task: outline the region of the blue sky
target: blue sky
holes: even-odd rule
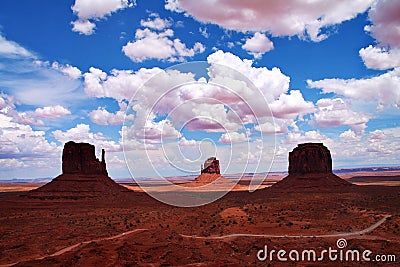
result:
[[[279,1],[136,1],[122,0],[20,1],[2,0],[0,7],[0,179],[19,178],[52,177],[60,173],[62,145],[69,140],[94,143],[99,151],[106,148],[109,172],[112,177],[149,177],[157,175],[184,175],[197,173],[202,162],[209,156],[217,156],[225,173],[277,171],[287,170],[287,154],[300,142],[322,142],[332,151],[334,168],[367,166],[398,165],[400,140],[399,110],[400,102],[400,2],[387,0],[337,1],[320,0],[311,2],[302,0]]]

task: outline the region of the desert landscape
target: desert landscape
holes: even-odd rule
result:
[[[400,0],[293,0],[289,1],[169,0],[138,1],[134,0],[0,0],[0,266],[101,266],[241,266],[400,266]]]
[[[329,150],[321,144],[301,144],[289,154],[289,175],[280,180],[266,183],[253,193],[248,192],[246,179],[238,182],[239,187],[214,202],[197,207],[176,207],[159,202],[144,192],[131,185],[125,187],[116,183],[108,177],[104,156],[101,161],[95,158],[93,145],[69,142],[63,149],[63,174],[33,191],[34,184],[16,185],[14,191],[9,183],[0,195],[0,266],[299,266],[336,266],[340,264],[348,266],[399,266],[400,222],[400,186],[375,185],[375,181],[398,181],[398,174],[394,172],[369,174],[368,172],[348,174],[345,180],[333,174]],[[321,251],[330,247],[337,249],[337,239],[346,239],[346,250],[372,251],[370,263],[362,259],[356,260],[332,261],[326,257],[320,261],[311,259],[282,261],[259,258],[266,246],[271,250],[310,250]],[[200,176],[186,183],[186,189],[195,191],[205,183],[211,183],[220,177],[218,161],[214,158],[209,163],[210,168],[204,168]],[[211,192],[199,190],[190,197],[202,198]],[[376,262],[374,255],[386,255],[385,262]],[[234,183],[226,177],[218,183]],[[163,194],[174,194],[167,191]],[[364,185],[356,185],[353,181]]]

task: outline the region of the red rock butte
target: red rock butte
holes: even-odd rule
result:
[[[195,185],[203,185],[215,182],[218,178],[221,183],[226,182],[231,182],[225,178],[221,176],[220,171],[219,159],[218,161],[215,157],[209,157],[204,163],[201,167],[201,172],[199,176],[195,178],[195,182],[191,185],[197,186]],[[190,184],[187,185],[190,186]]]
[[[210,157],[205,161],[204,166],[201,167],[201,174],[205,173],[212,174],[220,174],[220,171],[219,160],[216,159],[216,157]]]
[[[68,141],[64,146],[62,157],[62,168],[63,174],[77,174],[75,173],[84,174],[95,174],[108,176],[105,160],[105,151],[106,150],[102,149],[102,158],[100,162],[95,155],[95,146],[87,143],[76,143],[72,141]]]
[[[289,153],[289,175],[272,186],[272,188],[289,190],[294,189],[305,189],[309,188],[314,189],[320,189],[327,188],[331,189],[336,188],[341,188],[353,185],[332,173],[332,160],[330,152],[322,143],[303,143],[305,144],[300,144]]]
[[[102,157],[101,161],[95,157],[95,146],[87,143],[77,143],[70,141],[64,145],[62,157],[62,169],[63,173],[48,183],[37,189],[30,191],[28,197],[51,198],[70,198],[74,199],[79,198],[100,198],[112,196],[116,196],[124,192],[131,192],[128,189],[118,184],[108,176],[105,158],[105,150],[102,148]]]

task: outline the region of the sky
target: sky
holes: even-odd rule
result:
[[[218,156],[223,173],[287,171],[289,152],[301,142],[322,142],[331,150],[334,169],[373,166],[399,166],[400,129],[400,0],[336,0],[241,1],[207,0],[203,1],[157,0],[71,0],[65,1],[43,0],[1,0],[0,5],[0,179],[54,177],[61,173],[61,156],[64,143],[70,140],[95,144],[98,158],[103,147],[106,151],[106,160],[110,176],[114,178],[168,176],[197,174],[203,161],[211,156]]]

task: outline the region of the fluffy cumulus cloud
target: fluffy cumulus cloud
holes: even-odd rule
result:
[[[369,120],[368,116],[360,112],[356,112],[352,110],[350,105],[340,98],[333,99],[321,99],[317,101],[318,111],[314,113],[313,117],[318,126],[322,128],[339,126],[343,125],[347,125],[351,127],[354,132],[358,133],[362,132],[366,128],[366,124]]]
[[[254,129],[255,130],[262,133],[267,134],[282,134],[288,132],[288,128],[289,126],[293,128],[293,129],[297,129],[298,128],[296,125],[294,120],[290,119],[279,119],[275,118],[273,121],[269,121],[263,122],[255,126]]]
[[[0,114],[7,116],[10,120],[12,122],[27,125],[35,125],[42,126],[45,124],[44,123],[41,119],[37,120],[34,116],[34,112],[30,111],[31,112],[20,112],[16,110],[16,106],[21,103],[18,101],[16,101],[14,97],[3,93],[4,94],[0,94]]]
[[[44,131],[36,131],[31,128],[31,126],[22,124],[17,122],[14,122],[12,118],[0,113],[0,144],[1,142],[0,151],[0,157],[5,160],[0,161],[1,170],[3,166],[16,166],[17,165],[25,167],[31,167],[33,168],[44,161],[51,161],[55,158],[57,158],[60,150],[55,143],[51,143],[46,140]]]
[[[65,131],[57,130],[52,132],[52,136],[59,142],[63,144],[73,139],[76,142],[85,142],[93,144],[97,147],[95,148],[98,149],[104,148],[107,152],[118,152],[122,150],[121,146],[119,143],[112,140],[100,132],[95,133],[91,132],[89,125],[85,124],[77,124],[76,127],[69,129]]]
[[[67,109],[62,106],[58,105],[54,106],[50,106],[41,108],[37,108],[34,113],[35,116],[41,118],[58,118],[71,114],[71,112]]]
[[[369,68],[383,70],[398,67],[400,66],[400,33],[399,29],[400,25],[400,5],[399,1],[382,0],[380,1],[376,1],[369,12],[369,17],[372,23],[372,25],[365,26],[365,30],[371,34],[377,40],[377,46],[373,46],[371,45],[365,48],[360,49],[359,53],[365,64]]]
[[[309,87],[314,88],[321,88],[326,93],[333,92],[340,95],[355,99],[367,101],[377,101],[380,107],[382,107],[393,104],[398,107],[400,106],[400,67],[399,67],[385,73],[374,77],[361,79],[326,79],[315,81],[308,80],[307,82]]]
[[[99,107],[99,108],[90,112],[89,115],[90,119],[95,123],[101,125],[119,125],[123,124],[125,118],[125,114],[127,109],[127,104],[124,102],[120,102],[119,105],[120,110],[114,113],[111,113],[104,108],[103,107]],[[128,115],[127,119],[133,119],[133,115],[131,114],[132,115]]]
[[[60,64],[57,62],[53,62],[51,66],[52,66],[53,69],[58,70],[66,75],[72,79],[78,79],[82,76],[82,72],[76,67],[72,66],[68,64],[64,65]]]
[[[87,95],[100,98],[105,97],[113,98],[118,101],[127,100],[129,101],[144,84],[145,82],[162,72],[162,70],[158,68],[146,69],[142,68],[135,72],[128,70],[112,70],[110,75],[99,69],[91,67],[88,72],[84,74],[84,90]]]
[[[94,29],[96,26],[93,20],[101,19],[119,10],[129,7],[133,5],[130,0],[109,0],[105,1],[89,0],[75,0],[74,4],[71,8],[73,12],[78,16],[78,20],[72,22],[73,30],[81,34],[90,35],[94,33]]]
[[[371,45],[367,47],[360,49],[359,53],[365,65],[369,68],[373,69],[384,70],[400,66],[400,48],[394,48],[388,49],[384,47],[375,47]]]
[[[236,143],[245,142],[249,140],[247,135],[246,134],[246,133],[231,132],[227,132],[227,133],[222,134],[219,140],[220,143],[227,144]]]
[[[385,0],[381,0],[375,2],[371,9],[369,13],[369,17],[372,23],[372,25],[366,28],[375,38],[378,42],[384,46],[395,46],[400,47],[400,33],[399,29],[400,21],[400,5],[399,1]]]
[[[77,32],[84,35],[92,35],[95,31],[96,24],[87,20],[79,20],[71,22],[72,26],[73,26],[72,31]]]
[[[282,93],[277,100],[274,101],[269,105],[274,116],[274,117],[279,118],[293,119],[299,116],[310,113],[314,112],[314,103],[304,100],[303,96],[299,90],[293,90],[288,94]]]
[[[174,35],[173,30],[169,29],[159,32],[152,31],[148,28],[143,29],[137,29],[135,36],[135,41],[129,42],[121,49],[132,61],[141,62],[149,59],[166,60],[173,62],[176,61],[183,61],[185,57],[191,57],[198,53],[204,52],[205,48],[202,43],[196,42],[192,48],[188,48],[181,40],[177,38],[173,39]]]
[[[284,145],[288,145],[288,144],[292,145],[301,143],[314,142],[324,143],[324,144],[329,146],[334,142],[330,138],[323,134],[322,134],[318,131],[312,130],[314,131],[307,131],[303,133],[299,132],[289,132],[286,137],[282,139],[281,142]]]
[[[60,105],[52,106],[47,106],[42,108],[38,108],[33,111],[24,111],[22,112],[17,110],[17,106],[21,103],[15,100],[15,98],[9,95],[5,94],[0,94],[0,114],[3,114],[11,118],[12,123],[13,122],[19,123],[27,125],[33,125],[44,126],[45,124],[42,119],[55,119],[63,117],[72,113],[69,110]]]
[[[218,50],[207,57],[207,61],[211,64],[219,64],[230,67],[251,81],[264,95],[268,102],[275,100],[283,93],[287,92],[289,88],[290,78],[282,73],[280,69],[275,67],[271,69],[264,67],[253,67],[253,60],[243,59],[231,53]],[[213,78],[214,82],[218,83],[220,77],[227,77],[215,75]],[[239,92],[245,94],[245,90]],[[230,75],[227,72],[225,76]],[[232,76],[236,75],[233,72]],[[216,67],[211,70],[216,69],[218,68]]]
[[[145,20],[143,18],[140,22],[141,26],[146,28],[150,28],[156,30],[162,30],[171,26],[171,21],[169,20],[160,18],[158,14],[154,13],[152,13],[149,18]]]
[[[345,131],[339,135],[340,138],[345,141],[356,141],[360,140],[361,136],[357,135],[353,130],[349,129]]]
[[[134,71],[113,70],[110,75],[97,68],[90,68],[89,72],[84,74],[85,91],[89,96],[115,98],[118,102],[131,101],[131,106],[126,108],[131,112],[125,133],[132,138],[139,140],[155,140],[159,138],[172,139],[183,138],[179,132],[182,127],[192,131],[198,130],[222,133],[220,142],[228,142],[227,132],[232,133],[230,137],[235,141],[245,140],[240,132],[249,124],[261,124],[254,129],[263,133],[285,133],[289,127],[296,129],[296,121],[300,115],[311,113],[315,110],[313,103],[305,101],[300,91],[296,90],[289,91],[289,77],[285,75],[277,68],[255,67],[252,60],[242,59],[233,54],[217,51],[206,58],[211,66],[208,70],[209,81],[204,78],[196,79],[193,73],[174,70],[163,70],[156,68]],[[115,113],[110,113],[104,108],[99,108],[90,113],[90,117],[94,122],[103,125],[122,123],[125,108]],[[275,125],[272,119],[273,115],[276,120]],[[182,140],[182,144],[188,143]]]
[[[312,41],[320,41],[326,38],[327,34],[321,33],[321,29],[349,20],[366,11],[372,4],[374,0],[359,0],[353,1],[341,0],[333,1],[327,0],[315,1],[299,0],[277,1],[227,1],[219,0],[213,1],[209,0],[203,1],[190,0],[186,1],[176,0],[167,0],[164,8],[178,12],[184,12],[189,15],[202,22],[217,24],[227,29],[242,31],[266,31],[270,33],[274,36],[291,36],[295,35],[302,36],[308,35]],[[219,11],[224,9],[224,13]]]
[[[243,49],[246,50],[256,58],[260,58],[263,54],[273,49],[274,48],[273,44],[264,33],[256,32],[253,37],[246,39],[246,42],[242,46]]]
[[[190,140],[186,139],[183,135],[182,137],[179,141],[179,143],[178,141],[179,146],[188,147],[194,147],[198,145],[199,143],[198,141],[194,140]]]

